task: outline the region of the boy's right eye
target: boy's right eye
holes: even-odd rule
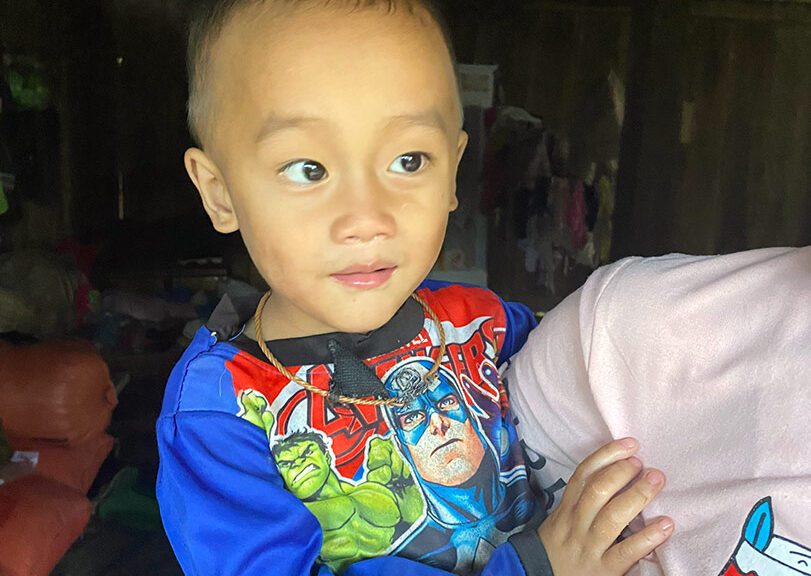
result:
[[[327,179],[328,173],[325,167],[319,163],[311,160],[298,160],[287,164],[281,169],[279,173],[294,183],[300,185],[306,185],[315,183]]]

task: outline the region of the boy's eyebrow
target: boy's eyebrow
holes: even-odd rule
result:
[[[314,117],[297,116],[285,117],[272,114],[264,120],[256,140],[257,143],[261,142],[277,132],[282,130],[300,128],[305,125],[322,122],[324,120]]]
[[[441,113],[435,107],[426,111],[412,114],[404,114],[393,116],[390,120],[389,124],[401,123],[438,129],[444,133],[448,133],[448,127]]]
[[[271,114],[264,120],[255,142],[259,143],[276,133],[283,130],[300,128],[309,124],[317,124],[327,122],[323,118],[303,116],[295,116],[287,117]],[[387,124],[389,126],[402,123],[407,125],[422,126],[439,130],[444,133],[448,133],[447,123],[438,109],[433,108],[422,112],[395,115],[390,118]]]

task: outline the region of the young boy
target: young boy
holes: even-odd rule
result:
[[[466,144],[451,54],[434,12],[423,1],[220,0],[203,9],[190,33],[190,125],[201,147],[188,150],[184,162],[215,228],[222,233],[239,230],[255,264],[273,291],[259,302],[223,302],[191,344],[171,376],[157,428],[161,461],[158,491],[166,532],[187,574],[418,574],[620,574],[668,538],[672,523],[653,524],[615,545],[622,530],[660,490],[664,477],[656,470],[635,481],[641,469],[634,440],[614,441],[585,460],[569,484],[560,506],[541,526],[547,503],[534,498],[497,365],[520,347],[533,323],[526,308],[505,304],[485,289],[422,284],[438,255],[450,211],[455,208],[455,172]]]

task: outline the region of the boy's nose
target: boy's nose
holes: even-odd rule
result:
[[[396,231],[396,223],[391,210],[386,205],[385,192],[368,190],[360,193],[348,194],[344,195],[341,202],[339,217],[334,220],[331,232],[333,240],[338,243],[362,243],[393,236]]]

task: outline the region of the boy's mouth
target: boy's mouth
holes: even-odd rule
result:
[[[375,262],[370,264],[354,265],[331,275],[331,277],[343,285],[362,290],[375,288],[385,284],[397,269],[395,265],[382,262]]]

